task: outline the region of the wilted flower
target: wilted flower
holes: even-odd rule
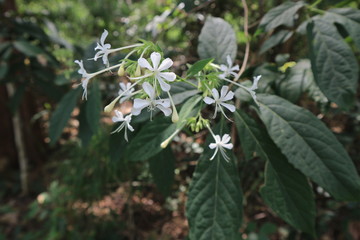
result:
[[[172,82],[176,79],[176,77],[175,73],[169,72],[161,72],[168,69],[173,65],[173,61],[169,58],[164,59],[160,64],[161,57],[160,53],[156,52],[153,52],[150,56],[150,58],[152,62],[152,67],[150,64],[145,58],[140,58],[138,59],[138,63],[142,68],[146,68],[152,72],[159,83],[162,90],[168,92],[170,89],[170,85],[164,81],[164,80]]]
[[[232,149],[233,148],[233,144],[231,143],[229,143],[231,138],[230,138],[229,134],[224,134],[221,139],[220,135],[217,135],[213,136],[215,140],[215,143],[208,144],[210,149],[215,149],[215,151],[213,155],[210,159],[211,160],[213,160],[219,150],[223,158],[227,161],[231,160],[230,159],[226,154],[225,150],[224,148],[228,149]]]
[[[150,98],[144,99],[135,99],[134,102],[132,112],[133,115],[139,115],[144,108],[148,107],[148,108],[151,112],[155,110],[157,108],[161,110],[164,114],[165,116],[169,116],[172,112],[171,108],[169,107],[171,106],[170,99],[161,99],[155,100],[156,96],[154,88],[148,83],[146,81],[142,86],[144,90],[149,97]]]
[[[110,50],[111,46],[110,44],[105,44],[105,40],[108,35],[108,31],[106,30],[105,29],[101,36],[100,41],[101,42],[96,44],[98,45],[95,47],[95,50],[100,50],[95,54],[94,59],[94,61],[97,61],[98,58],[102,57],[103,63],[106,65],[110,64],[109,63],[108,58],[109,52],[110,54],[109,48]]]
[[[222,72],[223,73],[219,74],[219,78],[223,79],[230,75],[236,76],[237,74],[238,73],[234,71],[239,71],[239,66],[237,65],[233,66],[233,63],[231,59],[230,55],[227,55],[227,60],[228,66],[222,64],[220,65],[220,69]]]
[[[131,114],[124,117],[122,113],[120,111],[116,110],[115,111],[115,116],[111,118],[114,123],[118,122],[122,122],[118,128],[111,133],[120,132],[125,126],[125,132],[124,137],[127,142],[128,140],[127,133],[127,129],[131,130],[129,131],[134,131],[134,129],[130,124],[132,115]]]
[[[232,104],[230,104],[225,102],[230,100],[234,97],[234,93],[231,91],[229,91],[229,87],[227,86],[223,86],[221,90],[221,94],[219,97],[219,93],[214,87],[211,92],[212,92],[213,98],[207,97],[204,98],[204,102],[209,105],[215,103],[215,112],[213,118],[216,118],[217,110],[219,109],[226,118],[227,118],[222,108],[223,107],[227,108],[229,111],[234,112],[235,110],[235,106]]]

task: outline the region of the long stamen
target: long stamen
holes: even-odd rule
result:
[[[219,149],[219,146],[217,146],[214,152],[214,153],[210,159],[211,160],[213,160],[217,153]]]
[[[121,131],[124,127],[125,126],[125,122],[121,123],[119,127],[110,133],[112,134],[116,132],[117,132]]]

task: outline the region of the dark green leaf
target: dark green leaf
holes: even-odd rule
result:
[[[216,63],[223,64],[227,63],[226,59],[229,54],[230,58],[234,61],[237,50],[236,38],[235,33],[230,24],[223,19],[209,16],[207,18],[199,36],[198,55],[203,59],[210,58],[214,58]]]
[[[78,97],[81,92],[82,88],[80,87],[75,88],[77,89],[73,89],[63,96],[56,108],[50,120],[49,135],[51,140],[50,144],[54,145],[57,140],[60,136],[64,127],[65,127],[69,119],[74,108],[75,108]]]
[[[36,56],[43,53],[45,52],[40,48],[39,47],[32,44],[26,41],[20,40],[18,41],[16,41],[13,43],[15,48],[27,56],[32,57]]]
[[[203,154],[200,158],[194,174],[193,179],[190,185],[188,202],[187,203],[186,212],[190,228],[190,239],[195,240],[210,240],[237,239],[238,234],[242,219],[242,192],[240,188],[240,182],[235,159],[230,151],[226,151],[231,158],[228,163],[222,158],[220,153],[211,161],[209,160],[213,154],[213,150],[209,149],[208,145],[214,141],[213,137],[209,134],[206,141],[205,150]],[[227,132],[224,121],[214,129],[214,133],[222,135]]]
[[[173,99],[175,105],[177,105],[183,102],[187,99],[197,94],[198,92],[198,90],[194,87],[184,82],[177,82],[173,84],[172,83],[170,92]],[[166,99],[167,95],[165,95],[165,97]]]
[[[335,22],[339,23],[346,29],[348,33],[351,37],[358,48],[359,50],[360,48],[360,11],[359,9],[349,8],[334,8],[336,9],[331,9],[324,15],[323,19],[327,21],[328,22]]]
[[[287,41],[293,34],[293,32],[291,31],[285,30],[281,30],[274,34],[268,39],[264,42],[262,46],[261,45],[260,53],[263,53],[276,46]]]
[[[301,95],[305,90],[308,84],[308,79],[313,78],[312,73],[310,68],[311,68],[309,61],[305,60],[301,60],[293,67],[289,68],[284,79],[282,79],[279,85],[279,92],[280,96],[292,102],[297,102]]]
[[[150,171],[153,177],[155,183],[160,192],[166,197],[166,196],[170,195],[171,191],[171,188],[174,181],[175,159],[175,158],[171,149],[171,147],[167,147],[167,148],[160,152],[156,155],[149,159],[149,163]]]
[[[315,206],[313,194],[306,177],[292,166],[272,141],[268,135],[256,122],[243,112],[239,111],[234,113],[237,128],[243,149],[247,147],[244,143],[251,146],[250,150],[255,151],[268,163],[265,171],[265,186],[261,188],[260,192],[265,201],[280,217],[293,226],[300,230],[314,235],[315,219]]]
[[[84,102],[86,103],[81,104],[80,108],[80,112],[78,117],[79,123],[79,128],[78,137],[80,138],[82,145],[82,146],[86,146],[89,144],[92,137],[94,133],[90,127],[87,118],[87,103],[89,102]]]
[[[207,64],[211,63],[214,59],[213,58],[210,58],[206,59],[200,60],[195,63],[189,68],[187,72],[187,76],[190,77],[195,75],[201,71],[205,68]]]
[[[101,93],[98,84],[99,83],[95,81],[91,86],[90,90],[90,94],[88,96],[88,100],[86,103],[86,115],[88,123],[92,131],[95,133],[98,131],[99,126],[100,116],[102,111],[101,98]]]
[[[176,123],[172,123],[170,117],[165,118],[163,117],[159,117],[145,125],[131,142],[127,150],[127,157],[132,161],[143,161],[148,159],[160,152],[162,149],[159,145],[168,138],[177,129],[181,129],[185,126],[187,118],[196,115],[200,109],[196,106],[202,97],[194,96],[185,102],[179,114],[179,121]]]
[[[288,1],[272,9],[267,13],[265,15],[262,19],[259,26],[260,28],[264,28],[266,32],[276,28],[277,27],[283,25],[289,27],[295,26],[294,25],[294,21],[297,11],[305,5],[303,1],[292,2]]]
[[[310,51],[312,70],[314,74],[315,80],[321,90],[328,99],[336,103],[343,108],[349,108],[353,102],[357,87],[359,68],[355,56],[350,48],[339,34],[333,24],[321,20],[317,20],[312,23],[308,24],[308,37],[310,45]]]
[[[324,124],[310,112],[287,101],[279,97],[259,94],[258,99],[260,106],[259,114],[267,129],[270,136],[282,152],[293,165],[303,173],[325,189],[337,199],[342,200],[360,200],[360,180],[353,163],[344,148]]]

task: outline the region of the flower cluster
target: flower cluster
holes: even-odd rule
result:
[[[169,70],[173,65],[173,61],[169,58],[163,58],[157,46],[150,42],[145,42],[114,49],[111,49],[111,45],[105,42],[109,32],[105,30],[95,48],[96,54],[92,60],[96,61],[101,57],[105,68],[97,72],[91,73],[87,73],[82,60],[74,60],[80,66],[78,72],[82,77],[83,99],[87,99],[87,86],[92,78],[106,72],[118,68],[118,75],[122,77],[125,81],[119,82],[118,96],[110,103],[105,107],[104,111],[108,113],[112,111],[117,103],[122,103],[126,101],[133,101],[132,109],[130,114],[126,115],[116,109],[112,118],[113,123],[119,123],[119,125],[112,133],[119,132],[124,129],[124,136],[126,141],[128,141],[128,136],[127,131],[134,131],[131,122],[133,116],[139,116],[146,108],[150,113],[150,121],[156,112],[161,112],[166,116],[172,115],[172,121],[175,123],[180,119],[178,114],[170,92],[172,83],[180,81],[186,83],[196,86],[198,90],[203,92],[203,101],[209,105],[215,105],[213,117],[215,119],[219,111],[226,119],[231,120],[226,114],[224,108],[230,112],[234,112],[236,108],[232,101],[234,97],[234,92],[230,90],[231,87],[223,84],[227,82],[247,90],[251,95],[254,100],[257,104],[255,91],[259,80],[261,76],[254,77],[253,84],[250,88],[246,87],[241,84],[228,78],[231,77],[237,77],[239,66],[233,66],[233,62],[230,56],[227,56],[227,65],[218,65],[211,63],[210,66],[213,66],[213,76],[217,79],[215,84],[210,84],[205,71],[201,77],[202,72],[200,69],[199,75],[197,87],[190,79],[177,77],[177,75]],[[213,160],[218,153],[227,161],[231,160],[226,153],[226,149],[233,149],[230,136],[227,133],[222,136],[214,134],[209,125],[209,120],[203,118],[200,112],[197,117],[191,117],[182,121],[187,121],[193,130],[199,131],[206,126],[216,142],[209,145],[209,149],[214,149],[214,153],[210,160]],[[115,65],[111,66],[108,58],[111,53],[128,49],[132,49],[120,63]],[[165,141],[161,145],[162,148],[166,147],[173,137],[181,131],[181,128],[177,128],[173,134]],[[141,53],[137,61],[129,60],[129,57],[135,53]],[[220,92],[215,86],[222,85]],[[165,94],[169,98],[159,98]]]

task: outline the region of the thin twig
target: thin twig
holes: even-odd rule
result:
[[[250,48],[250,44],[248,36],[249,36],[248,31],[248,7],[246,1],[247,0],[242,0],[242,2],[244,10],[244,32],[246,40],[245,55],[243,60],[242,65],[239,72],[235,78],[234,81],[237,81],[243,73],[245,71],[249,56]]]

